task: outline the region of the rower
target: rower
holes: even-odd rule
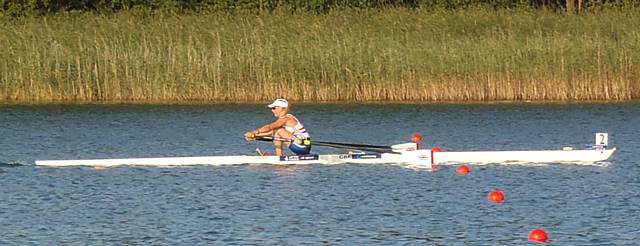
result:
[[[268,105],[274,115],[276,120],[252,131],[249,131],[244,134],[245,140],[250,141],[255,140],[256,137],[267,136],[272,136],[277,156],[283,156],[282,146],[283,142],[287,145],[292,152],[298,155],[304,155],[309,154],[311,147],[310,135],[305,129],[302,123],[294,116],[289,111],[290,107],[288,102],[285,98],[280,98]]]

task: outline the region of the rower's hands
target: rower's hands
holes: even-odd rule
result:
[[[246,141],[254,141],[256,138],[256,134],[254,132],[248,131],[250,132],[245,132],[244,135]]]

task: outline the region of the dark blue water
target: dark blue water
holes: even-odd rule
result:
[[[62,159],[252,154],[256,146],[273,153],[268,143],[245,143],[241,134],[273,118],[263,105],[135,106],[82,105],[78,106],[0,106],[0,245],[323,245],[528,245],[528,231],[540,227],[548,231],[551,245],[637,245],[640,233],[640,143],[640,103],[615,104],[535,105],[519,104],[461,105],[301,105],[294,108],[316,140],[385,144],[405,142],[412,132],[421,132],[426,138],[425,144],[444,146],[445,150],[552,149],[567,145],[578,148],[593,142],[595,132],[609,132],[611,145],[619,148],[608,165],[585,166],[575,165],[501,165],[473,166],[469,176],[455,176],[455,166],[442,166],[434,172],[387,165],[291,166],[287,167],[259,166],[208,167],[202,166],[172,168],[128,167],[97,169],[87,167],[47,168],[33,166],[36,159]],[[503,190],[506,197],[504,203],[492,204],[486,200],[487,193],[496,188]],[[326,153],[335,151],[313,147],[315,152]]]

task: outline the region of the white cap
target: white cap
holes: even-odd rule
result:
[[[288,102],[287,100],[283,98],[278,98],[280,99],[277,99],[272,103],[268,105],[269,108],[278,107],[287,108],[288,106]]]

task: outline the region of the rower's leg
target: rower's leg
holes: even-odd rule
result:
[[[275,147],[275,151],[277,156],[283,156],[282,145],[282,141],[278,140],[274,140],[273,142]]]
[[[287,131],[283,128],[281,128],[274,131],[274,139],[279,139],[277,138],[284,139],[291,139],[294,135]],[[283,156],[283,154],[282,145],[283,141],[279,140],[273,140],[274,144],[276,153],[279,156]],[[290,145],[290,141],[284,141],[287,147],[288,146]]]

